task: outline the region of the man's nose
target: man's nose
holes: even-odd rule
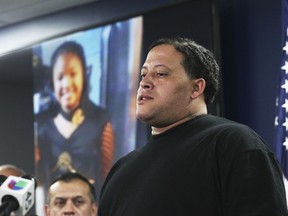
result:
[[[147,74],[145,77],[144,76],[140,82],[140,87],[144,89],[152,89],[153,87],[153,78],[149,75]]]
[[[75,208],[74,203],[70,200],[69,199],[66,203],[65,207],[64,208],[64,215],[74,215],[75,213]]]

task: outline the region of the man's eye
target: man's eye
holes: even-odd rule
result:
[[[76,199],[75,201],[74,199],[74,205],[76,206],[80,206],[84,204],[84,200],[80,199]]]
[[[167,73],[161,72],[157,72],[157,76],[159,77],[163,77],[167,75]]]
[[[59,200],[55,202],[55,205],[58,207],[63,207],[65,205],[65,201],[63,200]]]
[[[140,76],[142,80],[146,75],[147,74],[142,74]]]

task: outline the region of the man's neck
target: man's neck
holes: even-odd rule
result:
[[[172,128],[177,126],[194,118],[200,115],[204,115],[207,114],[207,111],[201,111],[203,112],[199,112],[191,114],[190,114],[187,116],[169,125],[168,126],[159,128],[160,127],[153,127],[153,126],[151,127],[152,131],[152,135],[157,135],[162,133]]]

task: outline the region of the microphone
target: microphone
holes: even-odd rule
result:
[[[36,181],[32,176],[28,175],[24,175],[23,177],[10,176],[1,184],[0,189],[0,215],[3,216],[9,216],[11,212],[14,212],[16,216],[17,215],[25,215],[32,207],[35,201],[35,195]],[[1,182],[1,177],[0,180]]]
[[[2,185],[7,178],[5,175],[0,175],[0,187]]]

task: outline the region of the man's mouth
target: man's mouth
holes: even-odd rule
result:
[[[140,95],[138,98],[138,100],[139,102],[153,99],[153,97],[146,95]]]

